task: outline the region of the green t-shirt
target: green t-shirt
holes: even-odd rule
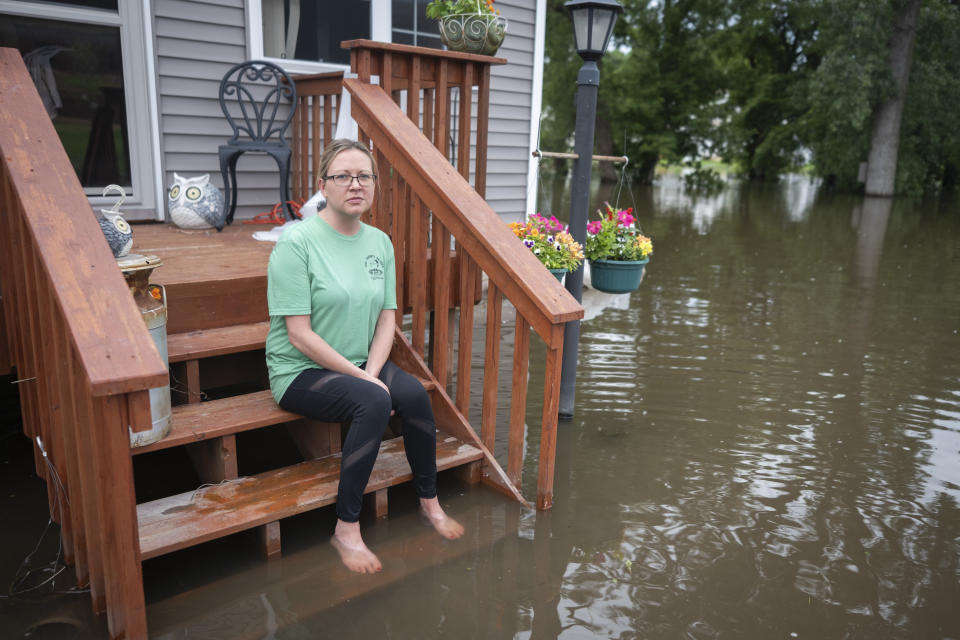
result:
[[[270,257],[268,269],[268,301],[270,328],[266,342],[266,358],[272,392],[278,403],[299,372],[320,366],[289,343],[285,315],[310,315],[312,329],[340,354],[355,364],[365,362],[381,310],[397,308],[394,253],[390,238],[378,228],[363,224],[357,234],[348,237],[335,230],[317,214],[284,231]]]

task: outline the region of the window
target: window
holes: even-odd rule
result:
[[[339,44],[344,40],[371,37],[371,0],[352,0],[348,5],[340,0],[262,0],[263,54],[268,57],[349,65],[349,51],[342,49]]]
[[[392,42],[396,43],[436,48],[442,48],[443,44],[438,34],[438,21],[426,17],[425,9],[430,0],[393,0],[392,7]]]
[[[250,58],[267,58],[293,73],[310,73],[347,69],[349,65],[349,51],[341,49],[340,44],[344,40],[365,38],[372,40],[441,48],[437,22],[426,18],[424,9],[430,0],[353,0],[346,2],[339,0],[247,0],[248,52]]]
[[[129,195],[124,208],[153,210],[160,190],[154,158],[155,115],[147,96],[152,94],[148,86],[144,26],[140,3],[120,3],[116,0],[91,0],[53,3],[21,0],[0,0],[0,45],[19,49],[50,118],[92,204],[103,203],[102,190],[108,184],[121,184]]]

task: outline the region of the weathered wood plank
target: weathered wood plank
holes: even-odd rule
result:
[[[560,339],[560,347],[556,349],[548,349],[545,371],[544,395],[541,425],[541,436],[538,475],[537,508],[542,510],[551,508],[553,501],[553,485],[557,436],[557,418],[559,407],[560,383],[563,345]],[[562,334],[564,329],[561,325],[555,329]]]
[[[232,325],[207,329],[200,329],[183,333],[173,333],[168,336],[168,358],[171,363],[204,358],[264,348],[270,324],[268,321],[254,323]]]
[[[145,446],[131,449],[130,453],[136,455],[213,438],[299,419],[301,416],[281,409],[276,403],[268,389],[259,392],[204,402],[179,405],[172,409],[170,433],[162,440]]]
[[[501,328],[502,314],[502,294],[494,283],[489,283],[488,288],[486,329],[485,342],[483,395],[481,409],[481,438],[484,445],[487,449],[492,451],[495,443],[497,419],[498,379],[500,359]]]
[[[522,480],[521,476],[523,460],[527,394],[528,386],[527,382],[529,355],[530,333],[530,324],[518,313],[516,319],[513,362],[512,393],[508,443],[508,453],[507,474],[511,481],[519,488]]]
[[[310,461],[249,477],[245,477],[219,485],[138,505],[141,557],[147,559],[330,504],[335,502],[339,477],[340,453],[328,457]],[[403,450],[402,437],[383,441],[366,490],[368,494],[413,479]],[[437,439],[437,468],[441,470],[479,459],[483,455],[480,450],[451,437]]]

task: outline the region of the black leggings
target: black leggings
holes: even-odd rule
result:
[[[298,375],[284,394],[279,404],[283,409],[325,422],[352,422],[342,449],[341,469],[336,506],[337,517],[346,522],[359,521],[363,493],[369,480],[392,409],[401,420],[405,452],[412,471],[416,494],[423,499],[436,497],[436,440],[434,419],[428,395],[418,380],[388,360],[378,376],[390,391],[389,395],[379,386],[356,377],[323,369],[308,369]]]

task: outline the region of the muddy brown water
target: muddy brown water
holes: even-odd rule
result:
[[[259,560],[253,535],[241,535],[144,563],[149,624],[154,638],[960,638],[960,207],[951,202],[878,200],[832,195],[799,177],[774,186],[738,186],[716,196],[693,197],[669,177],[650,190],[634,189],[640,223],[654,241],[655,253],[640,289],[631,295],[585,294],[575,419],[560,426],[554,509],[540,514],[524,511],[491,491],[442,475],[441,501],[468,526],[464,540],[439,541],[419,522],[409,488],[392,490],[390,519],[364,523],[368,541],[384,560],[385,572],[376,578],[343,575],[327,542],[333,520],[326,510],[284,521],[284,558],[270,563]],[[2,638],[105,638],[103,619],[91,617],[85,595],[37,593],[0,600]],[[0,581],[9,582],[46,522],[43,486],[12,473],[29,469],[29,450],[8,437],[4,442],[4,524]],[[532,366],[524,492],[534,495],[542,371]],[[48,538],[34,565],[52,560],[57,544]],[[500,372],[501,389],[509,396],[509,359]],[[474,388],[485,373],[477,360]]]

